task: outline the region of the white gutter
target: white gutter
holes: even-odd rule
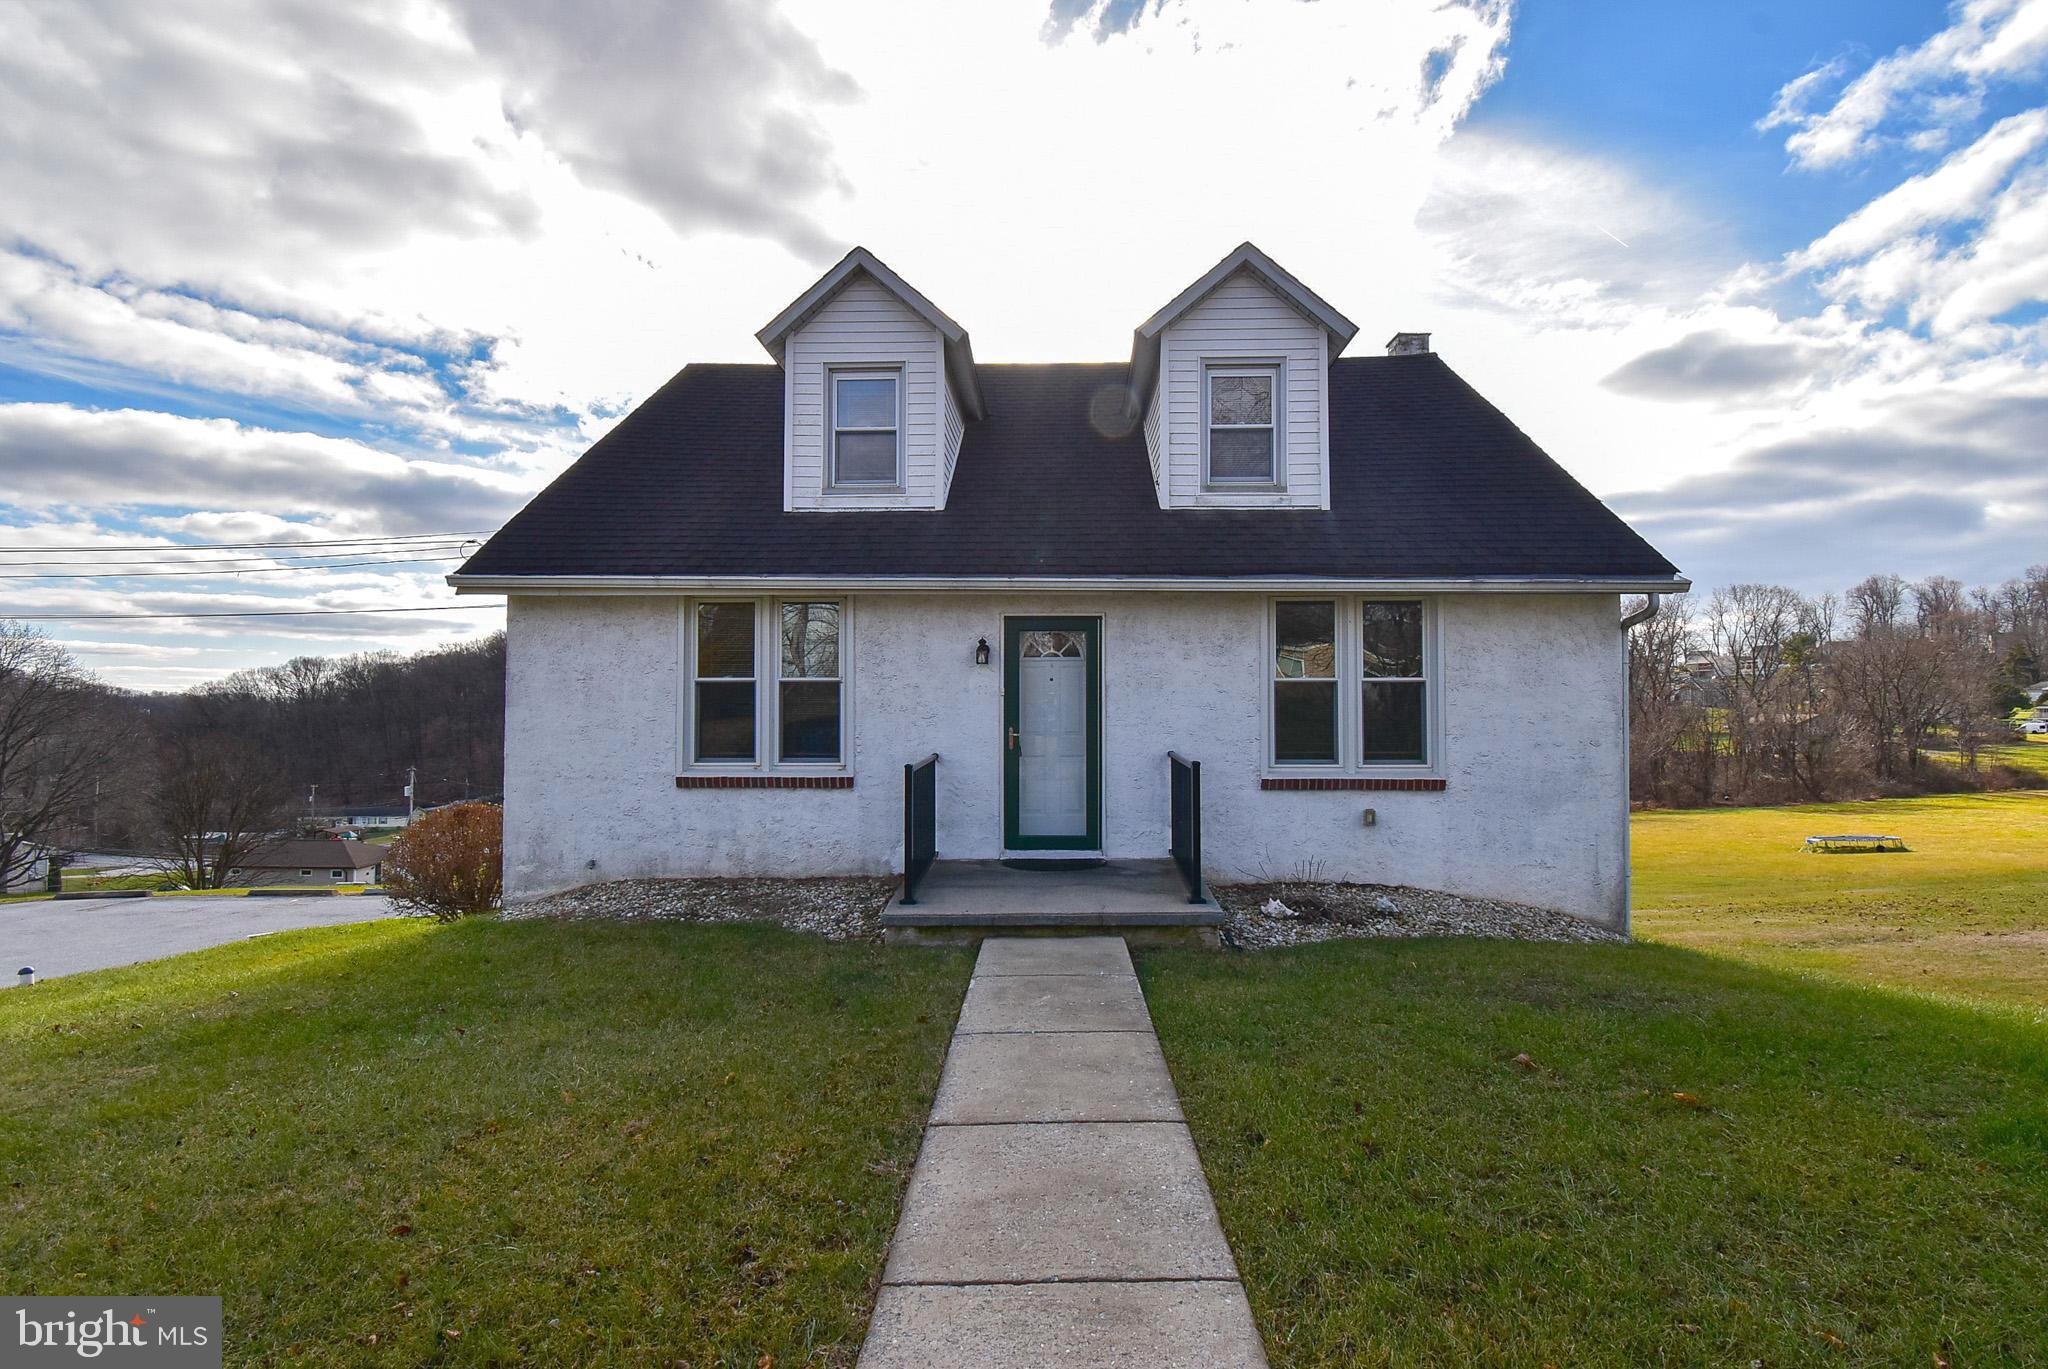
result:
[[[1684,577],[1553,577],[1531,576],[1380,578],[1273,577],[1115,577],[773,576],[471,575],[456,573],[444,577],[459,593],[560,595],[567,594],[642,595],[660,593],[1092,591],[1192,592],[1437,593],[1644,593],[1655,599],[1690,588]]]

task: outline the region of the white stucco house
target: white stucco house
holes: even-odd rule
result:
[[[458,591],[509,596],[505,888],[515,901],[595,880],[701,874],[812,875],[901,872],[906,856],[906,767],[935,753],[929,815],[939,857],[1157,859],[1168,853],[1174,753],[1201,763],[1199,871],[1216,880],[1297,875],[1428,888],[1543,905],[1616,927],[1628,921],[1626,695],[1621,597],[1685,589],[1677,570],[1430,352],[1427,334],[1397,333],[1383,355],[1342,356],[1358,328],[1253,245],[1243,245],[1137,326],[1127,362],[1063,365],[977,365],[966,330],[866,250],[856,249],[760,330],[770,363],[689,365],[624,419],[449,578]]]

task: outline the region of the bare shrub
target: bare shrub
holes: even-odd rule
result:
[[[470,801],[435,809],[418,816],[394,844],[383,863],[385,891],[399,905],[447,922],[499,907],[502,895],[502,810],[496,805]]]

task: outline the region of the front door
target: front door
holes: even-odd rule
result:
[[[1004,710],[1005,846],[1011,850],[1100,850],[1100,622],[1095,618],[1036,617],[1005,619],[1005,706]]]

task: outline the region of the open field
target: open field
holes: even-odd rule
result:
[[[164,1289],[224,1294],[229,1362],[537,1363],[850,1364],[857,1347],[969,966],[966,954],[837,945],[767,929],[483,922],[447,927],[406,920],[277,935],[132,969],[92,973],[0,995],[0,1282],[8,1293]]]
[[[2048,1031],[2012,1015],[1833,984],[1665,946],[1574,947],[1442,940],[1407,943],[1352,941],[1240,956],[1161,951],[1139,957],[1145,991],[1274,1366],[1428,1365],[2031,1364],[2048,1351]]]
[[[1632,822],[1637,935],[1645,939],[1728,955],[1780,968],[1824,972],[1844,979],[1936,993],[2043,1014],[2048,1008],[2048,791],[2012,791],[1827,805],[1641,813]],[[1835,833],[1896,834],[1912,848],[1904,854],[1812,855],[1802,849],[1803,837]]]
[[[2043,783],[2048,783],[2048,737],[2030,737],[2017,742],[1982,747],[1978,753],[1980,765],[2003,765],[2035,776]],[[1922,754],[1944,764],[1961,765],[1961,756],[1953,751],[1930,750]]]

